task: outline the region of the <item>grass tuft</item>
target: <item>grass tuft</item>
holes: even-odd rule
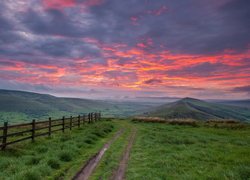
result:
[[[28,157],[26,163],[26,165],[35,165],[39,163],[41,159],[40,157],[34,156],[30,156],[32,157]]]
[[[20,179],[27,180],[41,180],[42,178],[40,172],[37,170],[32,169],[28,170],[21,175],[20,178]]]
[[[49,159],[47,162],[48,165],[53,169],[59,169],[60,168],[60,164],[59,160],[52,158],[54,159]]]
[[[59,159],[64,162],[68,162],[72,160],[72,153],[68,151],[62,151],[59,155]]]

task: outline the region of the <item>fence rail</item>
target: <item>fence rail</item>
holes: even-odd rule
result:
[[[4,122],[4,126],[0,127],[0,132],[2,131],[2,135],[0,134],[0,148],[3,150],[9,145],[31,139],[33,142],[37,137],[46,136],[51,136],[52,133],[59,131],[65,132],[66,128],[72,130],[73,127],[80,127],[82,124],[95,122],[101,120],[101,113],[89,113],[86,115],[79,116],[81,115],[79,115],[75,117],[70,116],[69,118],[65,118],[64,115],[61,119],[57,119],[53,120],[50,118],[46,121],[38,121],[34,120],[30,123],[25,123],[13,125],[8,125],[8,122]]]

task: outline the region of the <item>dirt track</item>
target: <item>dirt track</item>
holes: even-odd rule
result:
[[[78,173],[74,176],[73,180],[87,180],[90,176],[94,170],[105,153],[106,151],[115,140],[123,133],[123,129],[120,129],[111,140],[105,144],[101,150],[91,158],[88,161]]]
[[[124,153],[122,159],[119,164],[119,168],[117,170],[114,174],[113,178],[111,179],[116,180],[121,180],[125,179],[125,174],[129,158],[130,152],[136,136],[136,129],[133,129],[133,130],[130,137],[129,138],[129,144],[128,144]]]

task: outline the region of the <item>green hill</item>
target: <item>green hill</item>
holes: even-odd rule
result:
[[[185,98],[178,101],[171,103],[163,105],[148,113],[149,116],[154,116],[166,118],[191,118],[199,120],[203,120],[203,121],[211,119],[232,119],[244,121],[250,121],[250,109],[233,106],[225,105],[221,104],[211,103],[204,101],[196,99],[190,98]]]
[[[21,121],[30,120],[34,118],[47,118],[50,116],[55,118],[60,116],[73,114],[74,115],[81,113],[84,113],[105,110],[103,109],[112,107],[112,105],[102,101],[89,100],[85,99],[67,98],[61,98],[49,95],[29,92],[17,91],[4,90],[0,90],[0,121],[4,121],[17,122]]]
[[[49,117],[56,118],[63,116],[75,115],[89,112],[102,111],[103,116],[122,117],[132,116],[136,114],[141,113],[147,109],[158,106],[159,104],[143,102],[124,102],[112,101],[94,100],[74,98],[68,98],[56,97],[51,95],[34,93],[30,92],[7,90],[0,90],[0,123],[5,121],[9,121],[11,123],[17,123],[26,121],[30,121],[33,119],[44,119]]]
[[[250,99],[245,99],[247,100],[233,100],[221,101],[217,101],[216,103],[228,105],[235,106],[237,106],[250,109]]]

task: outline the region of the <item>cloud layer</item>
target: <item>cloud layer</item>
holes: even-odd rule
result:
[[[8,88],[53,93],[59,95],[90,97],[122,97],[143,95],[162,96],[193,96],[203,98],[243,98],[249,96],[250,68],[250,22],[250,2],[246,0],[225,0],[219,1],[213,0],[209,1],[189,0],[185,1],[147,0],[139,1],[127,0],[1,0],[0,5],[0,88]]]

